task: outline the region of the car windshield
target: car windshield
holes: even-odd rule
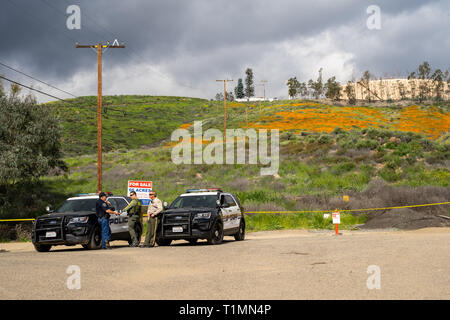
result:
[[[170,208],[172,209],[185,208],[196,208],[205,207],[212,208],[216,207],[217,194],[212,194],[214,195],[202,195],[182,196],[178,197],[171,205]]]
[[[61,207],[56,210],[57,213],[73,212],[84,211],[88,211],[95,212],[96,210],[96,203],[97,199],[77,199],[73,200],[67,200]]]

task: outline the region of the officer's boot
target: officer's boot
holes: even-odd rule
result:
[[[106,249],[111,249],[110,243],[107,239],[106,242]]]

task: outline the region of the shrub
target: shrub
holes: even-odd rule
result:
[[[333,142],[333,138],[329,135],[328,135],[322,134],[324,135],[320,135],[317,141],[318,141],[319,144],[329,144]]]
[[[399,174],[393,169],[386,166],[387,167],[385,167],[379,171],[379,176],[381,176],[385,181],[390,182],[395,182],[399,180],[400,178],[400,174]]]
[[[348,172],[352,170],[356,167],[354,163],[350,162],[346,162],[344,163],[343,163],[333,167],[331,170],[332,173],[336,175],[340,175],[346,172]]]
[[[371,139],[367,139],[365,140],[361,140],[356,144],[356,148],[359,149],[369,149],[373,150],[377,148],[378,146],[378,142],[375,140]]]

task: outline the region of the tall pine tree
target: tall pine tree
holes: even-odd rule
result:
[[[255,90],[254,86],[253,85],[253,72],[251,68],[247,68],[246,72],[245,70],[246,75],[245,82],[245,96],[246,96],[248,100],[249,98],[254,96]]]
[[[241,77],[240,79],[239,77],[237,86],[235,88],[235,96],[237,99],[241,99],[245,97],[243,81]]]

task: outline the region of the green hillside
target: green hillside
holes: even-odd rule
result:
[[[237,194],[247,211],[288,210],[318,210],[338,208],[361,208],[449,201],[450,168],[449,105],[415,106],[400,107],[393,104],[381,107],[332,106],[310,101],[281,101],[258,104],[229,103],[227,111],[227,128],[244,128],[248,125],[252,128],[280,128],[280,166],[277,175],[260,176],[260,165],[225,165],[189,164],[175,165],[171,159],[170,133],[181,126],[192,131],[190,126],[194,120],[204,120],[204,128],[223,128],[223,103],[193,98],[137,96],[104,97],[105,108],[103,136],[104,140],[103,189],[118,194],[126,193],[127,180],[152,180],[161,199],[169,202],[190,187],[220,187]],[[55,103],[47,104],[58,114],[64,129],[64,149],[69,172],[63,175],[53,174],[41,179],[40,186],[32,191],[35,195],[33,205],[23,205],[20,216],[40,215],[46,204],[55,204],[76,193],[96,191],[96,97],[86,97],[73,100],[74,105]],[[350,195],[351,202],[344,203],[342,195]]]
[[[103,100],[102,117],[102,135],[103,151],[107,152],[112,150],[131,149],[143,146],[150,146],[168,137],[172,131],[182,124],[208,115],[215,116],[216,110],[209,101],[199,98],[139,96],[104,96]],[[63,129],[63,147],[66,155],[79,155],[96,153],[97,149],[97,97],[83,97],[69,100],[71,104],[57,101],[47,104],[57,115],[61,121]]]

